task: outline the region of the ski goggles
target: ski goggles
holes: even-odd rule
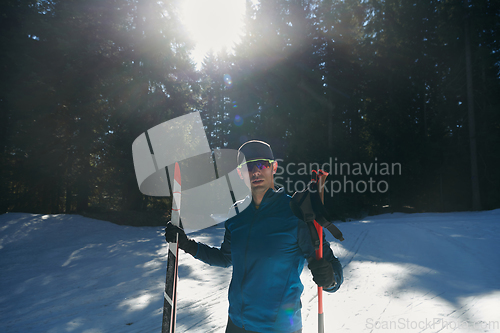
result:
[[[255,166],[260,170],[263,170],[271,167],[274,160],[268,159],[257,159],[253,160],[247,161],[239,165],[238,164],[238,169],[244,168],[242,166],[246,166],[249,172],[252,171]]]

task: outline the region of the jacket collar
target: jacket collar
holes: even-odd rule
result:
[[[275,187],[277,188],[269,188],[264,195],[264,196],[259,206],[259,209],[266,206],[277,199],[284,191],[283,187],[279,188]],[[252,200],[252,208],[255,209],[255,205],[253,202],[253,198]]]

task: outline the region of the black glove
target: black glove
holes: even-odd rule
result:
[[[198,248],[198,244],[193,240],[189,239],[183,230],[170,222],[168,222],[165,231],[165,238],[167,242],[171,243],[175,243],[177,234],[178,234],[178,240],[179,248],[192,255],[195,256],[197,252]]]
[[[317,260],[312,260],[308,266],[312,273],[314,282],[319,286],[325,288],[330,288],[334,286],[336,282],[335,283],[334,273],[333,269],[332,264],[322,257],[321,259]]]

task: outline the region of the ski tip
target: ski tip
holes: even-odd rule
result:
[[[175,181],[180,184],[181,184],[181,179],[180,168],[178,164],[178,162],[175,163],[174,177]]]

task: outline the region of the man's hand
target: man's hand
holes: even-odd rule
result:
[[[334,271],[333,270],[332,264],[322,257],[321,259],[317,260],[312,260],[308,266],[312,273],[314,282],[319,286],[325,288],[330,288],[335,285]]]
[[[175,243],[178,234],[178,240],[179,248],[192,255],[195,256],[197,252],[198,248],[198,244],[193,240],[189,239],[183,230],[170,222],[168,222],[165,231],[165,238],[167,242],[171,243]]]

